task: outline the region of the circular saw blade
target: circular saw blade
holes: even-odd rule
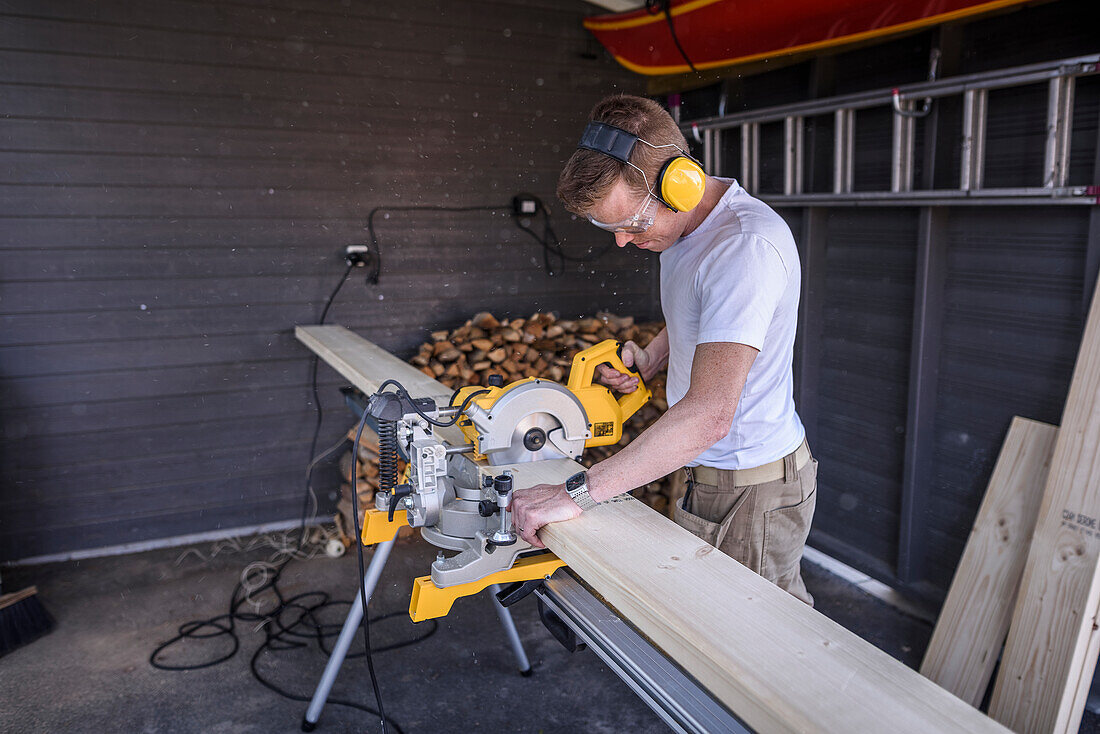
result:
[[[562,427],[558,420],[548,413],[533,413],[522,420],[515,426],[509,448],[494,451],[486,457],[491,465],[496,466],[563,458],[570,458],[565,454],[556,448],[551,440],[544,440],[538,450],[532,450],[525,445],[525,439],[531,429],[539,429],[547,436],[554,430],[561,432]]]

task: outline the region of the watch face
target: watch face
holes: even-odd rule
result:
[[[582,471],[566,479],[565,485],[567,492],[571,493],[575,491],[586,484],[587,477],[586,472]]]

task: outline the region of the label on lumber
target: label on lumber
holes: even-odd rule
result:
[[[1097,519],[1088,515],[1068,509],[1062,510],[1062,521],[1061,525],[1089,537],[1100,537],[1100,533],[1098,533]]]

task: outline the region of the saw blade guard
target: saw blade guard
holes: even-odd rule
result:
[[[502,388],[491,388],[489,395],[474,400],[465,412],[470,424],[459,423],[467,437],[474,442],[477,454],[483,455],[492,466],[558,458],[579,459],[591,434],[584,405],[571,391],[557,383],[537,378],[529,378]],[[533,433],[541,439],[533,444],[529,440]]]

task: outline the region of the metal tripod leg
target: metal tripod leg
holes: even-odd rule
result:
[[[301,727],[304,732],[312,731],[316,726],[334,683],[362,619],[364,612],[361,594],[357,591],[340,634],[336,642],[317,687],[304,716]],[[363,587],[368,604],[392,549],[396,538],[396,531],[393,538],[377,545],[363,580]]]
[[[509,610],[502,605],[495,595],[501,591],[499,584],[492,584],[489,588],[494,606],[513,651],[521,674],[525,677],[530,676],[532,671],[513,619]]]

